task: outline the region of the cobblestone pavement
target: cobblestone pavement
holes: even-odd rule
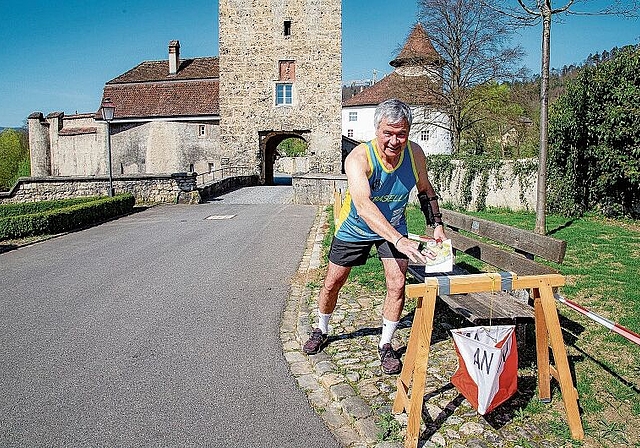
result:
[[[313,406],[344,447],[353,448],[393,448],[402,446],[407,422],[407,414],[392,415],[391,409],[396,390],[396,377],[382,374],[377,353],[377,345],[380,333],[383,296],[360,295],[355,288],[344,288],[330,323],[329,345],[319,355],[307,356],[300,350],[315,322],[317,293],[321,278],[321,248],[327,216],[325,211],[320,210],[309,238],[306,251],[291,290],[291,294],[284,313],[281,331],[284,352],[293,375]],[[484,417],[477,414],[464,397],[450,384],[449,379],[457,367],[457,358],[447,329],[465,325],[455,321],[456,316],[437,307],[431,346],[422,426],[419,447],[561,447],[567,443],[547,441],[548,437],[529,419],[524,417],[519,409],[525,407],[535,392],[536,374],[519,376],[519,391],[509,403]],[[394,346],[402,352],[405,348],[410,329],[412,316],[409,312],[402,320],[394,338]]]

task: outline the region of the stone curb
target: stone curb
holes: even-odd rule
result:
[[[292,374],[297,381],[300,388],[306,392],[310,403],[320,415],[340,444],[349,448],[367,448],[376,446],[377,427],[369,404],[359,396],[357,392],[342,374],[329,355],[322,353],[312,356],[306,356],[301,351],[301,347],[311,330],[309,302],[311,291],[307,286],[309,272],[320,267],[322,244],[324,236],[323,226],[327,219],[327,213],[324,208],[320,208],[307,241],[306,249],[296,275],[296,280],[291,287],[291,293],[286,304],[280,334],[286,359],[289,363]],[[387,443],[383,447],[389,448],[400,447],[400,443],[392,446]]]

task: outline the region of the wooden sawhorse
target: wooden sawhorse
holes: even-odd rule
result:
[[[539,396],[542,401],[551,401],[551,375],[559,382],[571,434],[574,439],[583,440],[584,434],[577,401],[578,395],[573,383],[552,289],[564,285],[565,281],[564,277],[558,274],[539,275],[518,277],[512,273],[487,273],[441,277],[428,277],[423,284],[407,285],[406,292],[407,296],[418,300],[402,371],[397,381],[397,393],[393,406],[393,413],[408,412],[408,424],[404,447],[417,447],[420,429],[429,353],[430,348],[436,299],[439,292],[446,294],[462,294],[476,292],[497,291],[497,285],[501,285],[501,290],[531,289],[533,291],[539,392]],[[555,367],[550,364],[549,346],[553,352]],[[408,393],[411,384],[411,397]]]

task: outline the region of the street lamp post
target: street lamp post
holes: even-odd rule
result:
[[[112,173],[111,141],[110,124],[114,117],[115,105],[111,102],[110,98],[104,98],[101,107],[101,111],[102,117],[107,123],[107,139],[108,161],[109,189],[108,193],[110,197],[114,196],[113,180]]]

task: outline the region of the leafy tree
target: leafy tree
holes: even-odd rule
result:
[[[18,130],[12,129],[5,129],[0,134],[0,188],[7,190],[13,186],[18,177],[30,175],[30,166],[28,142],[27,134],[25,129]]]
[[[498,157],[522,156],[521,148],[524,148],[532,121],[526,118],[524,107],[513,98],[511,85],[504,83],[488,82],[472,89],[471,97],[478,100],[483,100],[473,113],[479,117],[471,128],[463,134],[462,149],[471,154],[488,154]]]
[[[453,0],[419,0],[419,18],[431,41],[434,48],[442,58],[440,70],[432,71],[432,75],[438,78],[436,82],[423,85],[426,97],[435,97],[438,104],[449,114],[453,151],[458,153],[463,132],[472,129],[477,122],[485,118],[483,114],[478,112],[488,99],[472,93],[473,88],[488,82],[511,79],[517,74],[516,66],[519,62],[523,53],[520,47],[510,47],[509,43],[514,29],[508,26],[507,21],[495,8],[490,7],[493,0],[481,1]]]
[[[308,145],[305,141],[299,138],[292,138],[294,137],[283,140],[278,146],[279,153],[283,154],[288,157],[294,157],[301,156],[305,155]]]
[[[556,101],[551,108],[549,129],[550,147],[549,170],[555,180],[550,189],[552,210],[574,215],[597,209],[609,215],[623,215],[638,217],[640,213],[637,207],[640,202],[640,47],[630,47],[618,53],[614,59],[594,66],[587,66],[582,69],[575,80],[568,85],[567,92]]]
[[[576,5],[589,3],[581,0],[564,0],[564,6],[554,8],[552,0],[517,0],[517,6],[509,7],[510,0],[500,7],[500,11],[507,17],[511,17],[521,25],[536,25],[542,22],[542,41],[540,107],[540,134],[539,165],[537,187],[536,214],[535,233],[546,234],[547,174],[548,142],[548,117],[549,95],[551,25],[553,17],[564,14],[589,15],[620,15],[633,17],[637,14],[638,6],[635,2],[628,3],[622,0],[611,0],[602,8],[596,11],[581,12],[571,8]],[[485,4],[492,5],[492,3],[485,0],[479,0]]]

